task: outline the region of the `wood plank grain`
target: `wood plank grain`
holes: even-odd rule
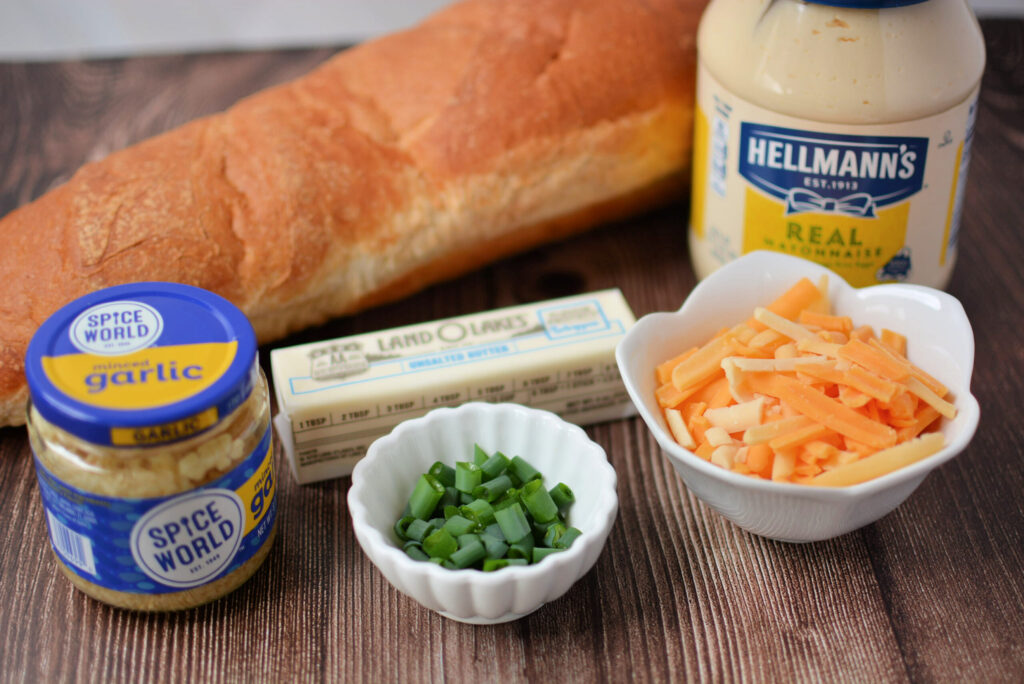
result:
[[[49,64],[7,64],[0,68],[0,115],[0,153],[4,161],[0,168],[0,213],[4,214],[66,180],[82,164],[102,158],[111,152],[201,116],[220,111],[254,90],[275,85],[305,73],[331,55],[335,49],[267,53],[192,55],[103,60]]]
[[[1024,350],[1019,329],[1024,318],[1024,241],[1021,236],[1024,214],[1018,187],[995,180],[1024,172],[1024,33],[1021,22],[984,23],[989,61],[983,84],[960,242],[960,257],[949,290],[962,301],[975,329],[976,361],[972,390],[982,407],[980,425],[974,441],[962,455],[933,474],[904,506],[863,532],[909,673],[914,680],[1011,681],[1024,679],[1024,642],[1020,639],[1024,619],[1024,586],[1020,580],[1024,559],[1024,478],[1019,463],[1024,450],[1024,431],[1019,428],[1019,407],[1024,401]]]

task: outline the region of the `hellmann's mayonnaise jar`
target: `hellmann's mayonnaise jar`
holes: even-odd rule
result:
[[[763,248],[800,256],[828,266],[857,287],[897,280],[945,288],[954,264],[979,86],[986,56],[981,31],[965,0],[712,0],[700,22],[692,197],[689,238],[691,257],[699,279],[743,253]]]
[[[27,422],[47,527],[58,568],[85,594],[115,606],[139,610],[185,609],[211,601],[237,588],[257,570],[269,552],[276,530],[276,485],[268,387],[258,363],[256,340],[250,323],[238,309],[219,296],[197,288],[168,283],[139,283],[106,288],[71,302],[52,315],[35,333],[26,354],[26,372],[31,398]]]

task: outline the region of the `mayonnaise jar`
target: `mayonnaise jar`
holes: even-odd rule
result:
[[[979,86],[985,60],[984,43],[974,15],[964,0],[712,0],[701,20],[698,35],[697,103],[689,241],[692,261],[699,279],[743,253],[761,248],[805,257],[831,268],[857,287],[898,280],[945,288],[954,265]]]
[[[276,485],[268,387],[258,363],[255,335],[244,315],[225,299],[200,289],[171,283],[138,283],[100,290],[68,304],[51,316],[32,337],[25,360],[31,399],[27,423],[50,540],[59,569],[83,592],[110,605],[137,610],[172,610],[192,607],[216,599],[238,587],[260,567],[271,547],[276,528]]]

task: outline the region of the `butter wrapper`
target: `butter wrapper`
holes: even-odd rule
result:
[[[468,401],[511,402],[548,410],[580,426],[635,415],[635,409],[622,383],[613,355],[617,344],[636,320],[619,289],[601,291],[271,351],[271,369],[279,411],[274,420],[295,479],[302,484],[348,475],[375,439],[390,432],[398,423],[442,406],[456,406]]]

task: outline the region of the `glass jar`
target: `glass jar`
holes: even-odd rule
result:
[[[275,480],[268,386],[258,363],[255,336],[245,316],[226,300],[197,288],[167,283],[140,283],[104,289],[68,304],[48,319],[34,335],[25,360],[31,398],[27,424],[52,547],[60,570],[83,592],[110,605],[137,610],[171,610],[188,608],[219,598],[244,583],[266,559],[276,532]]]
[[[897,280],[944,288],[954,266],[979,85],[985,61],[983,37],[966,0],[711,0],[698,30],[698,65],[692,196],[689,237],[691,257],[699,279],[743,253],[761,248],[805,257],[832,268],[856,287]]]

